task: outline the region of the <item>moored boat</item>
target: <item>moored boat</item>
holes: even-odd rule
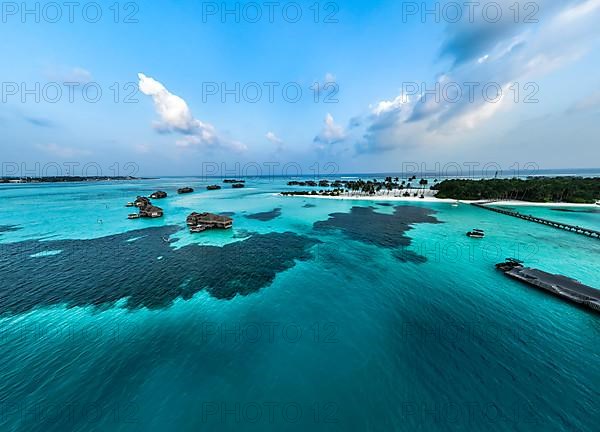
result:
[[[485,236],[485,234],[483,230],[478,229],[474,229],[471,231],[467,232],[467,234],[466,235],[471,238],[484,238]]]

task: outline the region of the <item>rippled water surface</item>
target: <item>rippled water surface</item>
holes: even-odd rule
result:
[[[89,184],[11,185],[0,187],[0,281],[0,315],[1,343],[0,430],[17,431],[311,430],[438,431],[596,431],[600,422],[600,317],[506,278],[493,265],[507,257],[519,257],[536,268],[564,274],[600,289],[600,241],[463,205],[318,199],[279,196],[283,181],[249,180],[245,189],[206,192],[207,181],[171,179]],[[186,230],[185,217],[194,210],[230,214],[234,219],[234,229],[193,235]],[[166,210],[164,219],[128,220],[126,202],[161,189],[170,197],[153,202]],[[600,213],[543,209],[531,209],[532,214],[592,228],[600,226]],[[470,240],[464,233],[476,227],[487,231],[485,240]],[[176,188],[189,185],[197,189],[192,195],[176,195]]]

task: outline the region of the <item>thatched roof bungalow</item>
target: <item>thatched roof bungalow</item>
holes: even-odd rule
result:
[[[151,205],[149,198],[140,196],[138,196],[134,202],[134,206],[140,208],[147,207],[145,206]]]
[[[163,209],[152,205],[147,206],[140,209],[139,216],[145,218],[158,218],[163,217]]]
[[[151,200],[152,199],[162,199],[167,198],[168,194],[166,192],[162,191],[157,191],[150,195]]]
[[[229,217],[210,213],[199,213],[193,212],[188,216],[186,221],[188,226],[193,227],[199,227],[201,226],[209,228],[228,229],[232,227],[233,223],[233,219]]]

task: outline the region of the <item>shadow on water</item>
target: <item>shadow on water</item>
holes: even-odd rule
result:
[[[408,206],[396,206],[393,214],[387,214],[377,213],[373,207],[358,207],[354,206],[349,213],[336,213],[330,214],[329,220],[316,222],[313,226],[316,231],[339,230],[347,237],[360,242],[387,248],[397,248],[401,246],[407,246],[411,244],[411,238],[404,234],[413,228],[412,224],[425,223],[437,224],[441,222],[433,216],[436,212],[427,208]]]
[[[111,307],[118,301],[125,299],[125,307],[132,309],[142,308],[157,309],[169,307],[177,298],[188,299],[201,290],[205,290],[214,298],[230,300],[237,295],[249,295],[272,283],[278,273],[294,267],[296,260],[304,261],[313,258],[309,249],[320,241],[289,232],[283,233],[253,234],[247,239],[219,247],[192,244],[174,250],[165,239],[177,232],[179,228],[174,226],[157,228],[149,228],[91,240],[73,240],[29,241],[0,245],[0,277],[3,281],[0,291],[0,315],[24,313],[38,307],[63,304],[68,307],[85,306]]]
[[[255,213],[244,216],[248,219],[263,221],[263,222],[270,221],[281,216],[281,208],[276,208],[271,211]]]
[[[8,232],[12,232],[17,231],[21,229],[22,228],[16,225],[0,225],[0,234]]]

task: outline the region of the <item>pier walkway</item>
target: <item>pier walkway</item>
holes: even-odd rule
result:
[[[525,220],[568,231],[593,238],[600,239],[600,231],[594,230],[559,222],[537,217],[531,215],[527,215],[512,211],[489,206],[488,205],[497,202],[495,201],[487,201],[489,202],[477,203],[472,203],[474,206],[491,211],[519,218]]]
[[[506,275],[519,281],[549,292],[563,299],[591,309],[596,312],[600,313],[600,290],[585,285],[578,281],[562,275],[553,274],[543,271],[537,269],[524,267],[518,260],[510,259],[503,263],[497,264],[496,267]]]

